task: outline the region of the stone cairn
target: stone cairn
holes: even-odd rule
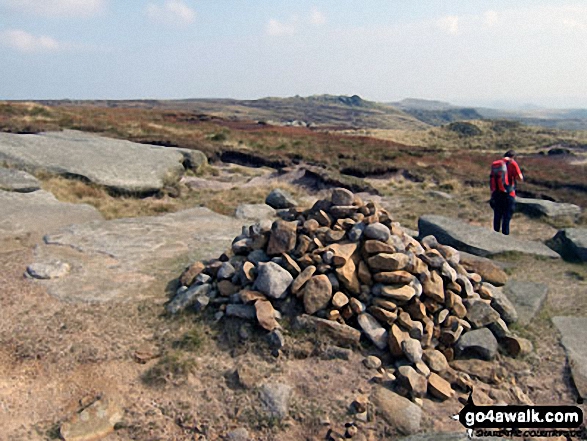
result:
[[[347,189],[333,189],[330,200],[319,200],[308,210],[292,207],[279,211],[280,220],[259,222],[244,229],[233,241],[232,247],[219,258],[208,262],[196,262],[186,269],[180,278],[181,287],[166,308],[171,315],[188,308],[199,312],[210,306],[217,306],[216,318],[235,317],[256,322],[269,332],[270,341],[278,349],[285,344],[280,324],[283,311],[300,311],[293,321],[296,325],[326,333],[341,345],[357,345],[362,335],[381,351],[389,351],[399,367],[389,380],[397,379],[397,392],[419,400],[427,394],[444,401],[454,395],[454,386],[466,391],[473,383],[466,373],[454,370],[447,364],[457,356],[472,357],[491,360],[496,356],[499,344],[513,356],[523,355],[532,350],[530,341],[512,335],[506,324],[516,321],[516,311],[507,298],[476,273],[470,273],[461,265],[459,252],[454,248],[439,244],[433,235],[419,241],[406,233],[387,211],[373,202],[364,202]],[[366,364],[378,369],[381,361],[376,357],[367,357]]]

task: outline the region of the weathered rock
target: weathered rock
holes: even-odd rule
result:
[[[297,235],[296,237],[297,222],[288,222],[279,220],[274,223],[271,230],[271,234],[266,253],[270,256],[275,256],[292,251],[296,245]]]
[[[577,259],[583,262],[587,262],[587,228],[567,228],[558,231],[552,240],[556,243],[559,243],[562,248],[562,253]]]
[[[451,386],[450,383],[435,373],[431,373],[428,379],[428,390],[431,395],[443,401],[450,399],[454,395],[454,391]]]
[[[91,404],[62,424],[60,428],[60,435],[63,440],[68,441],[93,441],[104,437],[113,432],[116,424],[122,420],[124,413],[122,409],[115,399],[107,397],[102,397]]]
[[[389,298],[401,303],[405,303],[412,299],[415,296],[416,292],[414,288],[408,285],[404,285],[404,286],[397,288],[390,286],[384,286],[381,290],[381,295],[385,297]]]
[[[425,275],[422,276],[421,281],[423,293],[431,299],[439,303],[443,303],[445,299],[444,286],[442,278],[436,271],[431,271],[429,276]]]
[[[517,311],[515,307],[508,297],[501,288],[496,288],[485,284],[490,290],[492,294],[491,305],[499,314],[506,324],[510,324],[515,323],[518,319],[518,315]]]
[[[282,332],[278,329],[274,329],[273,331],[268,334],[267,335],[266,339],[271,349],[279,350],[285,346],[285,338]]]
[[[374,404],[376,408],[376,412],[392,427],[402,434],[407,435],[414,434],[420,430],[420,424],[422,416],[422,412],[421,408],[407,399],[389,390],[382,387],[377,387],[374,392],[371,400]]]
[[[183,272],[179,279],[180,284],[184,286],[191,286],[194,282],[195,278],[199,275],[204,271],[205,267],[204,263],[200,261],[196,261],[191,265],[187,268]]]
[[[189,307],[195,303],[197,298],[201,296],[206,296],[210,293],[211,289],[211,284],[202,284],[200,285],[194,285],[187,290],[177,294],[172,300],[171,302],[166,305],[166,309],[168,313],[172,314],[176,314],[181,311]]]
[[[486,360],[492,360],[497,355],[498,345],[497,341],[492,332],[486,328],[481,328],[464,333],[457,342],[456,347],[457,353],[461,355],[475,355]]]
[[[231,263],[229,262],[223,262],[217,273],[216,277],[220,280],[232,279],[235,273],[235,269]]]
[[[545,300],[548,293],[548,286],[544,284],[536,282],[531,282],[515,280],[510,280],[503,288],[503,292],[514,306],[518,316],[517,323],[522,326],[528,325],[540,310]]]
[[[93,135],[76,131],[66,130],[61,132],[51,132],[34,135],[20,135],[0,133],[0,160],[20,169],[30,170],[40,170],[56,174],[82,177],[92,182],[120,192],[126,192],[147,194],[159,191],[171,180],[178,182],[184,170],[185,155],[192,153],[188,150],[147,145]]]
[[[407,365],[403,365],[398,368],[398,377],[399,383],[407,392],[412,398],[421,398],[425,396],[427,391],[427,380],[425,376],[418,373],[412,366]]]
[[[40,263],[34,263],[28,266],[26,271],[26,275],[33,278],[38,279],[54,279],[62,277],[68,274],[71,268],[71,267],[68,263],[59,261],[52,261],[54,262]]]
[[[392,271],[401,270],[405,268],[409,262],[409,258],[406,254],[398,253],[388,254],[390,253],[380,253],[369,258],[368,263],[371,268],[375,270]]]
[[[336,188],[332,191],[331,200],[333,205],[338,206],[352,206],[355,198],[354,194],[350,191],[344,188]]]
[[[422,347],[419,341],[413,338],[406,338],[402,343],[402,347],[404,354],[409,361],[413,363],[417,363],[421,361],[423,352]]]
[[[445,356],[440,351],[436,350],[425,350],[422,356],[423,360],[433,372],[438,373],[442,373],[447,370],[449,366]]]
[[[338,279],[343,286],[352,294],[359,294],[360,290],[360,284],[355,263],[352,259],[348,259],[346,263],[343,266],[336,269],[336,274]]]
[[[268,383],[261,386],[259,398],[263,412],[270,418],[285,419],[289,414],[289,404],[292,393],[292,389],[289,385],[281,383]]]
[[[553,323],[561,334],[561,343],[565,349],[568,364],[570,368],[574,383],[580,396],[585,400],[587,397],[587,347],[584,342],[587,341],[587,317],[567,317],[559,316],[552,319]]]
[[[454,360],[450,362],[451,367],[458,371],[477,378],[486,383],[494,383],[498,378],[498,373],[499,367],[493,362],[475,359],[464,359],[462,360]]]
[[[308,280],[313,276],[316,271],[316,268],[313,264],[307,267],[296,277],[291,286],[291,290],[293,294],[297,295]]]
[[[240,204],[235,211],[235,218],[242,220],[252,220],[257,221],[261,220],[275,218],[276,212],[273,208],[266,204]]]
[[[254,284],[254,288],[269,297],[275,299],[279,299],[285,297],[288,288],[293,280],[292,275],[286,270],[284,268],[273,262],[268,262],[258,264],[258,274]]]
[[[332,290],[332,286],[329,279],[325,274],[311,277],[309,281],[305,285],[303,295],[303,300],[305,312],[308,314],[313,314],[318,311],[327,307],[333,295]]]
[[[332,303],[335,308],[339,309],[349,304],[349,298],[343,293],[339,291],[334,294],[334,295],[332,299]]]
[[[271,207],[275,209],[285,209],[294,207],[298,205],[297,201],[286,191],[278,188],[273,190],[272,190],[266,198],[265,203]]]
[[[520,212],[532,216],[542,216],[550,218],[567,217],[577,217],[581,212],[581,208],[575,204],[565,203],[559,203],[546,200],[527,198],[517,196],[515,206],[516,212]]]
[[[370,224],[365,228],[364,233],[365,236],[370,239],[378,240],[386,243],[389,239],[391,234],[389,228],[385,225],[376,221],[375,223]]]
[[[256,319],[257,315],[255,306],[251,305],[232,304],[228,304],[225,313],[227,317],[234,317],[243,319],[248,320],[252,320]]]
[[[490,259],[462,252],[460,254],[460,264],[468,271],[477,273],[482,277],[484,281],[488,282],[496,286],[502,286],[508,281],[508,276],[502,268]]]
[[[15,237],[24,236],[30,233],[42,235],[74,223],[78,224],[102,219],[101,214],[92,206],[85,204],[71,204],[58,201],[52,194],[41,190],[28,193],[19,193],[4,191],[0,191],[0,239],[4,237]]]
[[[269,331],[272,331],[280,326],[275,318],[275,310],[270,302],[265,300],[259,300],[255,302],[256,317],[261,327]]]
[[[472,324],[474,328],[481,328],[486,326],[497,321],[500,317],[499,313],[486,303],[482,301],[476,301],[468,308],[466,316],[467,320]]]
[[[506,336],[501,339],[500,343],[506,350],[509,355],[513,357],[519,357],[524,356],[532,352],[533,348],[531,341],[521,337],[510,335],[511,336]]]
[[[248,432],[246,428],[241,427],[233,430],[228,433],[227,436],[228,441],[250,441],[250,437]]]
[[[338,344],[344,346],[354,346],[358,344],[361,336],[361,332],[353,327],[335,322],[304,314],[304,315],[297,317],[294,323],[295,327],[321,333],[329,337]]]
[[[410,284],[415,277],[407,271],[393,271],[391,272],[382,272],[374,274],[373,279],[377,282],[387,284]]]
[[[393,356],[398,357],[403,355],[403,349],[402,344],[406,339],[410,338],[409,333],[401,329],[397,324],[393,324],[390,328],[388,346],[389,344],[390,351]]]
[[[393,253],[397,251],[394,246],[379,240],[375,240],[371,239],[364,242],[363,249],[366,253],[370,254],[385,253]]]
[[[358,316],[358,323],[362,330],[373,343],[376,347],[382,350],[386,348],[388,344],[388,334],[386,330],[379,323],[373,316],[367,313],[363,313]]]
[[[559,258],[560,256],[542,243],[516,239],[510,236],[506,236],[484,227],[473,226],[457,219],[434,215],[421,216],[418,222],[419,231],[421,235],[434,235],[440,243],[451,246],[461,251],[484,257],[507,252],[515,252],[552,258]]]
[[[39,190],[40,188],[40,182],[33,176],[23,171],[0,167],[0,190],[7,191],[12,191],[22,193],[27,193]]]
[[[369,369],[378,369],[380,368],[382,364],[381,360],[377,357],[372,355],[368,355],[363,361],[363,364]]]

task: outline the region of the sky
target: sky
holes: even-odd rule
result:
[[[117,0],[0,0],[0,99],[153,99],[220,98],[253,99],[269,96],[354,95],[380,102],[396,101],[407,97],[448,101],[455,104],[505,107],[530,104],[550,108],[587,107],[587,3],[583,0],[335,0]]]

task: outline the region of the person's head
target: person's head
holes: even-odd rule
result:
[[[513,150],[508,150],[504,155],[504,157],[510,158],[514,158],[516,156],[516,152]]]

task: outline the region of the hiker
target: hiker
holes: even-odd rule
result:
[[[503,158],[492,163],[490,178],[490,187],[492,192],[490,204],[494,211],[494,216],[493,227],[496,232],[501,232],[505,235],[509,235],[509,225],[515,209],[515,195],[516,181],[523,181],[523,176],[517,162],[513,159],[516,155],[515,151],[510,150],[505,153]]]

